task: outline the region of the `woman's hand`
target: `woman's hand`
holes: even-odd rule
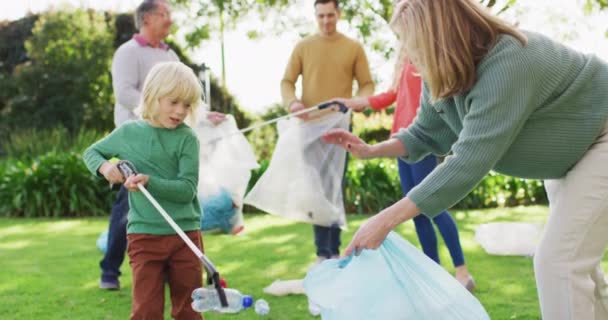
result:
[[[371,146],[353,134],[343,129],[333,129],[320,136],[324,143],[331,144],[335,144],[339,145],[350,153],[357,158],[363,159],[375,157],[373,151],[374,151],[373,146]]]
[[[363,249],[377,249],[382,243],[390,231],[400,224],[418,215],[420,211],[413,202],[406,197],[367,220],[356,232],[347,248],[344,252],[343,256],[348,256],[353,252],[358,256]]]
[[[124,179],[123,175],[121,173],[118,169],[116,165],[108,161],[106,161],[99,167],[98,172],[102,175],[103,175],[106,180],[112,184],[123,183]]]
[[[385,141],[372,145],[367,144],[362,140],[351,133],[343,129],[333,129],[321,136],[321,137],[324,142],[330,144],[337,144],[349,152],[354,156],[361,159],[384,157],[394,158],[407,156],[407,151],[402,143],[397,139],[391,138]]]
[[[377,249],[382,243],[392,229],[389,225],[387,216],[384,211],[370,218],[360,226],[344,253],[344,256],[349,256],[354,251],[355,255],[359,255],[363,249]]]
[[[136,175],[132,175],[128,177],[124,183],[125,188],[129,190],[130,191],[139,191],[137,184],[140,183],[144,186],[146,186],[149,180],[149,175],[138,174]]]

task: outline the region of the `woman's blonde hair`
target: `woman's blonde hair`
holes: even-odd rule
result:
[[[493,47],[501,34],[508,34],[519,40],[524,46],[527,42],[527,37],[511,25],[490,13],[475,0],[403,0],[396,5],[390,25],[397,34],[400,40],[399,57],[398,63],[403,64],[406,59],[414,64],[429,87],[431,97],[433,101],[465,92],[473,86],[476,80],[476,66]]]
[[[200,82],[191,68],[180,62],[164,62],[155,65],[148,74],[143,85],[141,102],[139,107],[141,112],[141,118],[148,120],[155,120],[159,111],[159,99],[165,97],[178,100],[190,105],[189,113],[186,122],[192,124],[194,123],[196,110],[202,103],[202,87]]]

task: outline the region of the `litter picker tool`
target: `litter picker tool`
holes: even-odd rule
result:
[[[346,113],[349,109],[342,103],[338,101],[328,101],[315,106],[300,110],[299,111],[282,116],[260,123],[251,126],[229,134],[225,136],[209,140],[206,144],[212,144],[217,142],[222,139],[238,134],[242,134],[277,122],[281,120],[308,113],[314,111],[327,109],[333,106],[337,106],[339,112]]]
[[[192,241],[160,205],[141,183],[137,183],[137,187],[159,212],[166,221],[186,244],[191,250],[202,262],[208,273],[208,284],[213,284],[218,293],[218,294],[222,307],[227,307],[228,304],[224,290],[221,285],[220,276],[213,264]],[[122,175],[126,178],[132,175],[136,175],[138,172],[132,163],[126,160],[120,160],[116,165]]]

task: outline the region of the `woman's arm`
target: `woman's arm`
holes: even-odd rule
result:
[[[394,158],[407,156],[407,150],[400,140],[392,138],[374,145],[369,145],[353,134],[343,129],[333,129],[322,135],[322,140],[326,143],[339,145],[357,158],[364,159],[370,158],[387,157]]]

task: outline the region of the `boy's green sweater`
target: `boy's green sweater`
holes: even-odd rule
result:
[[[475,85],[467,92],[432,103],[426,85],[424,85],[419,111],[413,124],[395,135],[404,145],[408,152],[405,161],[414,162],[431,153],[442,155],[451,154],[423,182],[409,192],[408,196],[424,214],[432,217],[461,200],[479,183],[490,170],[525,178],[552,179],[563,177],[581,158],[598,136],[608,116],[608,65],[597,57],[580,53],[536,33],[525,32],[529,40],[525,47],[512,36],[502,35],[496,45],[477,66],[477,79]]]
[[[197,136],[191,128],[184,124],[174,129],[166,129],[153,127],[143,120],[128,122],[116,129],[109,135],[89,147],[84,153],[83,157],[87,167],[95,175],[101,177],[98,170],[102,163],[113,157],[131,161],[140,173],[150,177],[146,188],[159,203],[184,231],[200,230],[200,221],[201,211],[197,196],[197,192],[199,169],[199,144]],[[129,207],[127,233],[139,233],[159,235],[176,234],[170,226],[141,192],[129,192]]]

